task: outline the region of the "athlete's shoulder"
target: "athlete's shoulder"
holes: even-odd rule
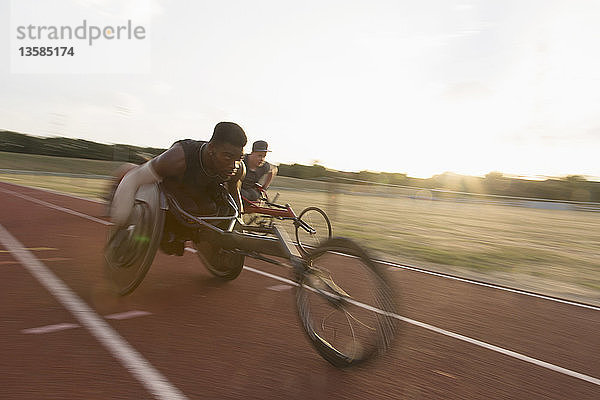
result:
[[[260,168],[262,174],[268,173],[272,168],[272,165],[268,162],[266,160]]]
[[[179,141],[174,143],[171,147],[160,155],[154,158],[151,162],[153,167],[160,177],[165,177],[174,176],[182,174],[186,168],[186,164],[184,146]]]
[[[174,142],[173,146],[178,144],[184,147],[197,147],[201,146],[206,143],[208,143],[206,141],[191,139],[182,139],[175,142]]]

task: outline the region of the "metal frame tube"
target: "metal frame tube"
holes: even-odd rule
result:
[[[229,195],[230,204],[235,211],[233,216],[223,217],[201,217],[195,216],[189,213],[182,208],[173,197],[165,193],[168,201],[168,205],[172,206],[175,210],[189,220],[191,224],[197,224],[198,228],[203,227],[209,228],[213,235],[212,237],[223,249],[233,250],[237,249],[246,252],[260,253],[278,257],[282,257],[292,261],[297,261],[302,259],[302,258],[295,245],[284,230],[274,224],[270,227],[261,227],[243,226],[243,229],[251,233],[246,233],[233,230],[240,214],[233,200]],[[229,221],[227,230],[220,229],[206,221],[216,221],[214,220]],[[272,237],[257,235],[250,232],[266,233]]]

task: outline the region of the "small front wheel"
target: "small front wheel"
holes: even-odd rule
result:
[[[332,234],[331,222],[325,212],[321,209],[317,207],[308,207],[301,212],[295,222],[295,232],[297,241],[299,248],[303,255],[309,254],[310,250],[315,248],[326,240],[331,238]]]
[[[305,259],[306,264],[298,276],[298,286],[296,300],[299,316],[303,327],[312,345],[323,358],[338,368],[350,367],[364,362],[384,353],[390,347],[396,333],[398,318],[396,306],[397,300],[394,292],[377,265],[371,260],[363,249],[351,240],[343,238],[332,238],[311,251]]]

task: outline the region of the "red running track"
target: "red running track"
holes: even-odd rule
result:
[[[600,399],[600,311],[541,299],[398,268],[387,271],[401,293],[401,335],[392,352],[366,367],[344,371],[336,370],[320,358],[306,340],[296,318],[293,294],[281,282],[246,269],[235,282],[222,283],[212,277],[191,252],[179,257],[158,254],[144,282],[130,297],[118,298],[111,293],[103,277],[101,252],[106,232],[100,203],[3,183],[0,187],[0,399],[127,399],[150,398],[239,399]],[[285,270],[249,259],[248,267],[286,277]]]

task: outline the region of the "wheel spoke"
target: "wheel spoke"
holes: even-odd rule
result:
[[[354,316],[353,314],[346,310],[343,311],[346,313],[347,317],[348,316],[356,322],[362,326],[372,331],[376,331],[376,328],[370,326],[364,323]]]

